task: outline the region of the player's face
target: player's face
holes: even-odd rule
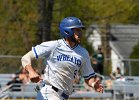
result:
[[[82,29],[80,28],[76,28],[74,29],[73,29],[75,41],[78,43],[82,42],[81,41],[82,33]]]

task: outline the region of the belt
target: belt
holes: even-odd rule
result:
[[[68,95],[63,92],[62,92],[61,96],[66,99],[70,98],[69,97]],[[53,86],[52,85],[52,89],[56,91],[57,93],[59,90],[59,89]]]

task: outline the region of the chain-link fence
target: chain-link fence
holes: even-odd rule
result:
[[[105,75],[109,75],[110,72],[116,70],[116,67],[120,67],[123,74],[123,75],[130,76],[138,76],[139,74],[139,69],[138,71],[139,63],[139,59],[121,59],[123,60],[117,59],[110,59],[106,58],[104,59],[107,63],[108,61],[110,65],[108,67],[104,62],[104,69],[103,67],[104,71],[103,69],[104,73],[104,77]],[[0,73],[15,73],[19,71],[21,67],[21,57],[23,56],[19,56],[5,55],[0,55]],[[34,60],[32,64],[34,64],[32,65],[40,70],[38,71],[42,71],[45,67],[45,63],[42,59],[40,60]],[[112,64],[116,62],[118,64]]]
[[[0,55],[0,73],[18,73],[18,70],[19,72],[22,67],[21,60],[21,58],[22,56],[7,55]],[[33,60],[32,64],[33,66],[34,67],[38,69],[38,71],[40,71],[41,72],[44,68],[44,63],[42,59],[37,59],[39,60]]]

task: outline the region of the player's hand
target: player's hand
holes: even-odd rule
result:
[[[25,68],[28,72],[29,73],[29,77],[31,81],[32,82],[37,83],[41,81],[42,80],[39,74],[35,71],[31,65],[27,65]]]
[[[31,81],[32,82],[37,83],[41,81],[43,79],[39,76],[41,75],[37,75],[39,74],[37,73],[34,71],[35,72],[31,72],[29,73],[29,77]]]
[[[104,88],[103,87],[103,86],[100,82],[100,80],[97,80],[94,84],[94,89],[98,92],[103,93]]]

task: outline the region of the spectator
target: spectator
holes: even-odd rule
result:
[[[97,64],[97,59],[95,58],[93,58],[92,63],[93,68],[96,73],[99,73],[99,70]]]
[[[97,61],[97,65],[96,65],[98,73],[103,75],[103,68],[104,58],[104,54],[103,54],[101,46],[98,46],[98,50],[93,54],[93,59],[96,59]]]
[[[114,80],[122,78],[121,69],[118,67],[117,66],[116,71],[111,72],[110,75],[111,79]]]
[[[121,69],[118,67],[117,66],[116,71],[112,71],[110,74],[110,78],[112,79],[105,80],[105,82],[107,89],[111,89],[113,84],[113,81],[125,81],[125,79],[121,73]]]
[[[14,74],[12,77],[12,80],[11,80],[6,84],[7,86],[12,85],[10,89],[12,90],[10,91],[21,91],[21,87],[22,81],[18,79],[18,75]]]

